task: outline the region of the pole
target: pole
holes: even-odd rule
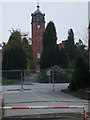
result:
[[[55,82],[54,79],[54,68],[53,70],[53,91],[55,91],[55,87],[54,82]]]
[[[26,81],[26,72],[24,68],[24,81]]]
[[[49,68],[50,73],[49,71],[50,75],[49,73],[49,83],[50,85],[50,80],[51,72]]]
[[[86,108],[84,106],[84,120],[86,120]]]
[[[23,71],[21,69],[21,90],[23,90]]]

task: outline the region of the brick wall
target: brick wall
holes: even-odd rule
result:
[[[37,27],[38,23],[37,22],[33,22],[35,23],[32,23],[32,43],[33,57],[35,59],[37,59],[37,53],[41,53],[40,54],[41,57],[43,47],[42,44],[43,39],[43,35],[45,28],[45,23],[43,23],[45,22],[41,23],[41,28],[38,29]],[[39,39],[39,40],[38,41],[38,39]]]

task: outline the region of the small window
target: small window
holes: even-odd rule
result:
[[[37,58],[40,59],[40,53],[37,53]]]

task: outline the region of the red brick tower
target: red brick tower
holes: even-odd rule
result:
[[[39,9],[39,7],[41,6],[37,5],[37,10],[33,13],[31,14],[32,18],[32,24],[31,22],[32,26],[32,46],[33,54],[33,58],[37,60],[38,63],[40,63],[40,59],[42,52],[43,46],[42,48],[42,43],[43,35],[45,28],[45,14],[42,13]]]

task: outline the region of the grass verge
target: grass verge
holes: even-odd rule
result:
[[[89,96],[88,95],[87,90],[85,91],[86,90],[73,91],[69,90],[71,89],[62,89],[61,91],[63,92],[71,95],[77,97],[81,99],[90,100]]]
[[[2,78],[2,85],[7,85],[20,84],[21,82],[21,80],[11,79]]]

